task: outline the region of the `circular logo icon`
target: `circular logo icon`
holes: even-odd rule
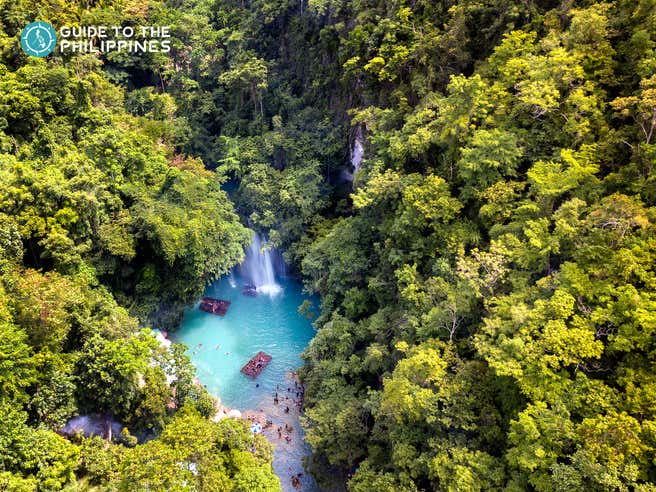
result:
[[[57,39],[56,33],[52,25],[39,21],[28,24],[23,30],[20,37],[22,49],[29,55],[37,57],[45,57],[54,51]]]

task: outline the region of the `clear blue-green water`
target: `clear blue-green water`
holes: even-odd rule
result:
[[[207,288],[205,295],[231,301],[227,314],[223,317],[203,312],[196,306],[185,313],[181,326],[173,335],[174,339],[187,345],[189,356],[196,367],[198,380],[206,386],[209,392],[219,397],[224,405],[241,410],[258,409],[271,400],[277,385],[285,385],[285,374],[300,367],[302,363],[300,355],[314,335],[314,331],[309,320],[298,313],[298,307],[309,297],[303,294],[301,284],[294,279],[285,277],[275,279],[281,288],[280,292],[273,294],[260,294],[256,297],[245,296],[242,292],[243,285],[248,282],[236,273],[229,277],[224,277]],[[239,369],[260,350],[270,354],[273,359],[266,369],[254,380],[242,374]]]

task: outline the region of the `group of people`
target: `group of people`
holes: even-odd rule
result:
[[[304,387],[298,381],[294,380],[294,386],[282,387],[280,384],[276,385],[273,400],[274,405],[285,405],[283,409],[283,413],[289,413],[293,404],[301,410],[303,405],[304,391]],[[277,432],[277,440],[284,440],[287,444],[291,444],[293,440],[294,427],[286,423],[279,425],[274,425],[272,421],[267,419],[265,423],[262,425],[263,429],[271,428],[275,429],[274,437]],[[292,488],[300,490],[302,487],[301,479],[303,473],[297,473],[293,474],[290,467],[290,477]],[[260,409],[259,414],[247,415],[247,419],[253,422],[257,421],[262,424],[264,420],[264,411]],[[260,361],[254,359],[255,364]],[[291,375],[295,380],[295,374]]]
[[[275,394],[273,400],[274,405],[279,405],[281,401],[287,402],[291,400],[292,404],[298,408],[300,413],[301,409],[302,410],[304,394],[304,388],[295,381],[294,382],[295,388],[292,390],[291,386],[287,388],[287,393],[292,395],[290,396],[282,396],[278,393],[281,391],[280,385],[277,385]],[[289,404],[286,404],[284,412],[289,413],[290,409]]]
[[[269,354],[259,351],[256,355],[251,358],[241,370],[242,373],[254,379],[258,376],[265,367],[271,362],[272,358]]]
[[[284,431],[288,434],[285,436],[285,440],[288,444],[292,442],[291,434],[293,431],[293,427],[285,423],[284,427]],[[283,427],[278,426],[277,429],[278,439],[282,439],[282,437]]]
[[[258,409],[259,415],[254,413],[246,413],[245,418],[249,421],[253,423],[258,423],[262,425],[262,429],[264,430],[273,426],[272,420],[263,418],[264,414],[263,409]]]

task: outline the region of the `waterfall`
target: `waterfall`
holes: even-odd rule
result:
[[[362,128],[362,126],[358,125],[355,130],[352,144],[350,147],[350,161],[352,172],[346,171],[347,170],[342,171],[342,178],[347,181],[353,182],[357,173],[359,170],[364,157],[364,138]]]
[[[263,293],[272,295],[280,292],[281,288],[276,282],[272,251],[266,247],[266,239],[262,239],[259,234],[254,234],[252,244],[246,252],[246,257],[242,266],[242,270],[251,283],[256,287],[258,293]]]
[[[353,145],[351,149],[351,164],[353,168],[353,176],[355,176],[359,169],[363,159],[364,155],[363,136],[362,131],[362,127],[358,125],[356,132]]]

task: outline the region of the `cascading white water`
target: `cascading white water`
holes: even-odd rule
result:
[[[359,170],[364,156],[363,137],[361,127],[358,127],[354,141],[351,151],[351,164],[353,167],[353,176],[355,176]]]
[[[242,267],[246,276],[257,289],[257,293],[263,293],[272,295],[278,293],[282,290],[279,284],[276,283],[275,276],[275,272],[273,264],[272,253],[270,249],[266,248],[266,240],[263,241],[259,234],[254,234],[252,244],[246,252],[246,257]]]
[[[364,156],[365,149],[364,148],[364,139],[362,126],[358,125],[355,130],[352,144],[350,150],[350,161],[353,172],[344,170],[342,172],[342,177],[347,181],[353,182],[357,173],[360,169]]]

